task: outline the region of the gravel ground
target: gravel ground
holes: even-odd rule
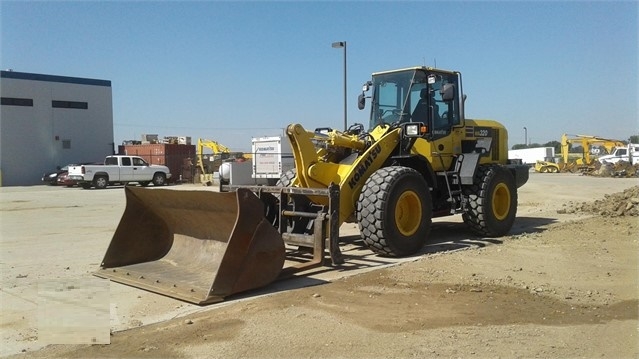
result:
[[[499,239],[474,238],[457,217],[439,219],[433,223],[432,238],[445,238],[419,256],[407,261],[336,279],[316,285],[229,300],[225,304],[175,318],[112,333],[109,345],[53,345],[10,356],[36,358],[66,357],[71,358],[223,358],[236,357],[259,358],[408,358],[412,357],[543,358],[553,357],[588,358],[639,358],[637,331],[639,320],[638,229],[639,183],[636,178],[597,178],[572,174],[531,174],[530,182],[520,189],[518,217],[510,235]],[[155,295],[140,291],[146,314],[154,316]],[[19,320],[11,323],[3,322],[3,338],[7,343],[7,328],[21,324]],[[3,267],[3,290],[18,279],[5,276]],[[4,243],[2,264],[19,261],[6,255]],[[37,338],[37,332],[24,330],[25,338]],[[78,261],[77,265],[91,267],[87,258]],[[83,223],[88,229],[100,227],[94,223]],[[114,224],[105,224],[107,234]],[[103,248],[91,248],[102,254]],[[183,305],[173,300],[173,306]]]

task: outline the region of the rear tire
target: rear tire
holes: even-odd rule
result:
[[[96,189],[103,189],[107,188],[108,184],[108,177],[104,176],[97,176],[94,178],[93,185],[94,185]]]
[[[154,186],[162,186],[166,184],[166,175],[163,173],[155,173],[152,180]]]
[[[427,241],[431,229],[432,219],[432,201],[430,192],[426,182],[419,172],[407,167],[392,166],[379,169],[368,178],[359,197],[357,207],[357,218],[362,239],[371,250],[378,255],[396,257],[411,255],[419,251]]]
[[[501,166],[487,165],[477,167],[473,185],[464,189],[466,205],[465,211],[462,216],[464,222],[476,235],[488,237],[499,237],[508,233],[512,227],[516,216],[517,206],[517,191],[513,175],[508,169]]]

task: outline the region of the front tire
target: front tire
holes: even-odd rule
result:
[[[362,239],[373,252],[381,256],[397,257],[415,254],[423,247],[427,240],[431,229],[432,219],[432,203],[430,191],[426,182],[419,172],[407,167],[392,166],[379,169],[368,178],[360,194],[357,207],[357,218]]]
[[[166,175],[163,173],[155,173],[152,180],[154,186],[162,186],[166,184]]]
[[[464,222],[476,235],[488,237],[499,237],[508,233],[512,227],[516,216],[517,206],[517,191],[513,175],[508,169],[501,166],[490,165],[477,167],[473,185],[464,189],[466,209],[462,216]]]

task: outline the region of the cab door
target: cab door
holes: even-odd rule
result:
[[[120,174],[120,181],[125,182],[129,182],[134,181],[133,177],[134,178],[133,174],[134,172],[131,157],[122,157],[121,159]]]
[[[132,158],[133,164],[133,175],[134,181],[148,181],[152,178],[152,174],[150,172],[149,166],[147,162],[141,158],[134,157]]]
[[[460,96],[458,76],[453,73],[430,73],[428,77],[429,99],[429,128],[430,138],[432,143],[433,167],[439,170],[451,169],[455,154],[462,152],[459,147],[463,133],[461,125],[461,118],[459,102]]]

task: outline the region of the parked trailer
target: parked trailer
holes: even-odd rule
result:
[[[532,166],[538,161],[548,161],[552,162],[554,158],[555,152],[553,147],[538,147],[534,148],[530,148],[513,150],[508,150],[508,155],[509,159],[521,159],[521,163]]]
[[[290,143],[287,137],[281,136],[272,136],[268,137],[252,138],[252,152],[253,158],[252,175],[253,179],[264,179],[271,185],[275,185],[280,178],[288,171],[295,167],[294,159]]]

